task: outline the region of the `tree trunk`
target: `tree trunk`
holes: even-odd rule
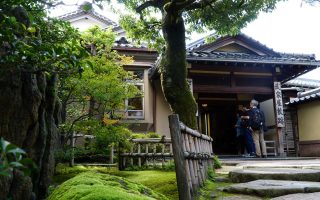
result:
[[[173,112],[179,115],[180,120],[190,127],[196,129],[197,126],[196,121],[196,116],[197,106],[186,79],[187,76],[186,59],[185,26],[184,27],[184,22],[180,14],[170,13],[164,13],[163,24],[163,33],[166,43],[166,48],[161,61],[161,79],[162,89],[164,93],[166,99],[170,105]]]
[[[21,71],[17,69],[0,70],[0,112],[0,136],[12,143],[22,148],[27,151],[29,157],[33,159],[36,164],[38,169],[32,173],[32,178],[23,176],[21,172],[14,170],[12,178],[0,178],[0,199],[5,199],[10,197],[14,200],[25,200],[37,198],[38,199],[45,199],[48,187],[54,172],[54,152],[59,140],[58,130],[57,126],[60,120],[60,105],[56,95],[56,75],[47,78],[44,73],[40,72],[36,74]]]

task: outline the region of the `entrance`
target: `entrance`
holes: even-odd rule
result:
[[[213,138],[213,153],[221,155],[238,155],[236,134],[235,125],[237,120],[236,115],[237,109],[237,105],[234,104],[224,105],[202,104],[201,120],[202,132],[205,132]]]
[[[235,125],[237,121],[237,117],[238,105],[243,105],[249,108],[249,104],[250,100],[254,98],[260,102],[262,102],[273,97],[270,95],[245,95],[246,97],[239,95],[234,95],[232,99],[231,93],[227,98],[225,96],[218,98],[209,98],[207,93],[206,97],[198,95],[199,117],[199,129],[201,132],[211,136],[213,139],[213,153],[220,155],[239,155],[238,140],[236,136],[236,132]],[[271,106],[269,110],[274,110]],[[239,97],[243,97],[240,101]],[[265,111],[265,116],[267,113]]]

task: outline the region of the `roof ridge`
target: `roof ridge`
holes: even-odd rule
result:
[[[85,14],[92,15],[92,16],[97,18],[101,20],[109,23],[115,27],[119,27],[120,25],[116,22],[105,16],[97,12],[93,9],[88,11],[83,10],[79,8],[77,10],[58,16],[56,17],[60,19],[66,20],[78,15]]]

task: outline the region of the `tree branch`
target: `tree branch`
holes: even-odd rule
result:
[[[142,4],[136,8],[136,12],[140,14],[141,16],[141,12],[145,9],[149,7],[157,7],[155,3],[155,1],[148,1]]]
[[[195,2],[185,7],[184,10],[187,11],[198,9],[202,9],[208,6],[212,7],[213,9],[212,4],[216,2],[218,0],[201,0],[203,1]]]

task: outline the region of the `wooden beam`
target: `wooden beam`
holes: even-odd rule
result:
[[[254,86],[244,87],[238,86],[234,87],[222,86],[201,85],[193,85],[193,91],[199,93],[239,93],[258,94],[273,94],[273,89],[269,87],[260,87]]]
[[[189,70],[189,73],[196,74],[220,74],[218,75],[222,74],[225,75],[229,75],[230,73],[231,72],[222,71],[206,70]]]

